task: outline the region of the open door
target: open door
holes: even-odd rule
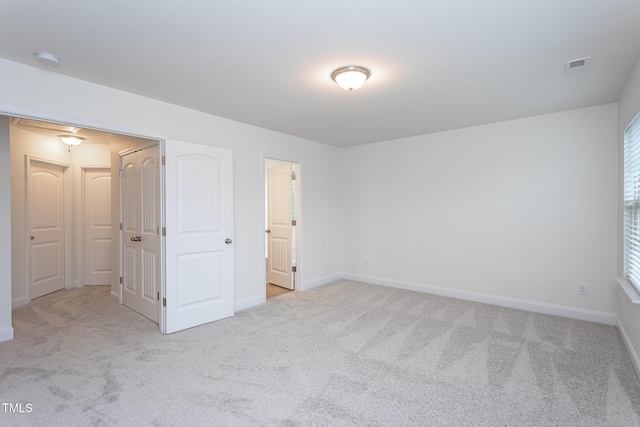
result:
[[[233,256],[232,235],[232,150],[204,145],[168,140],[165,147],[166,162],[165,167],[166,271],[163,307],[164,333],[171,333],[231,316],[234,312]]]
[[[290,162],[279,166],[269,167],[267,171],[267,241],[268,247],[267,282],[293,291],[292,262],[292,169]]]
[[[160,221],[159,184],[159,149],[158,144],[121,154],[121,164],[122,176],[121,180],[122,238],[122,303],[158,324],[159,318],[159,281],[161,267],[159,225]]]

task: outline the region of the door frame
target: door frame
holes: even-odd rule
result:
[[[64,289],[71,288],[73,275],[72,267],[73,263],[70,244],[73,234],[72,201],[73,197],[70,197],[72,189],[71,172],[71,165],[67,163],[36,156],[25,154],[25,180],[26,184],[25,189],[25,228],[24,232],[25,246],[25,256],[26,280],[25,284],[26,288],[26,304],[31,303],[31,275],[30,236],[31,227],[30,202],[30,181],[31,165],[33,161],[59,166],[63,168],[63,217],[64,231],[63,235],[64,249]]]
[[[85,176],[87,171],[100,169],[104,170],[111,171],[111,165],[79,165],[80,169],[80,194],[78,198],[79,205],[76,212],[80,212],[82,221],[77,221],[76,234],[80,239],[80,243],[75,245],[82,250],[77,253],[76,260],[77,265],[76,272],[76,277],[78,281],[77,286],[83,288],[86,284],[86,279],[84,267],[86,263],[87,248],[86,247],[87,240],[86,231],[86,220],[87,216],[85,190]],[[113,227],[113,219],[111,225]],[[113,183],[111,185],[113,188]]]
[[[295,286],[293,292],[296,292],[305,290],[302,279],[304,274],[303,262],[304,260],[302,252],[303,232],[304,223],[303,218],[303,176],[302,172],[303,168],[303,163],[300,159],[296,159],[285,156],[267,153],[263,153],[262,158],[262,172],[261,176],[262,184],[262,201],[261,206],[263,206],[262,212],[260,229],[262,230],[262,248],[260,261],[261,271],[266,272],[264,253],[264,249],[267,244],[267,237],[264,228],[266,221],[267,198],[266,191],[266,163],[267,159],[285,162],[293,164],[296,175],[296,195],[295,200],[296,222],[295,240],[296,256],[296,272],[293,274]],[[264,286],[264,298],[266,302],[266,286]]]
[[[137,145],[118,152],[118,170],[122,173],[122,160],[123,156],[152,147],[157,146],[159,159],[158,167],[159,171],[157,177],[158,181],[157,186],[159,194],[159,226],[161,230],[165,227],[165,201],[164,172],[163,161],[164,155],[165,140],[158,140],[146,141]],[[165,280],[165,240],[160,232],[158,249],[160,266],[159,264],[160,273],[158,279],[158,287],[160,294],[160,298],[158,302],[158,325],[160,332],[165,333],[166,327],[164,320],[163,311],[164,308],[161,302],[166,297]],[[118,241],[118,269],[120,280],[118,288],[118,300],[119,304],[123,305],[123,284],[122,280],[123,274],[123,230],[119,226]],[[121,225],[123,221],[122,214],[123,203],[122,202],[123,194],[122,175],[118,173],[119,177],[118,184],[119,196],[118,223]]]
[[[107,122],[74,115],[63,114],[50,110],[45,110],[0,102],[0,115],[35,120],[80,127],[86,129],[99,131],[155,141],[160,144],[160,154],[164,156],[165,141],[168,139],[167,135],[155,131]],[[164,211],[164,172],[161,167],[160,173],[161,177],[161,222],[165,224]],[[5,285],[9,288],[8,311],[12,311],[12,306],[17,302],[12,299],[12,286],[10,282]],[[24,285],[27,289],[25,302],[19,302],[19,306],[30,302],[28,284],[28,279]],[[162,287],[160,293],[164,292],[165,275],[164,268],[161,272]],[[111,292],[111,300],[118,302],[118,296]],[[164,239],[162,239],[162,256],[165,257],[164,246]],[[112,275],[111,289],[113,289],[114,279]],[[161,323],[160,332],[165,333]],[[25,234],[26,239],[30,232],[27,230]],[[118,226],[112,219],[112,226]],[[65,225],[67,233],[71,229]],[[66,262],[71,258],[66,256]]]

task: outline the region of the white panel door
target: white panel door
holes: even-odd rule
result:
[[[84,178],[84,212],[85,216],[84,227],[84,245],[85,249],[84,268],[84,285],[107,285],[111,283],[111,170],[106,168],[85,169]]]
[[[159,165],[159,146],[154,146],[121,156],[122,174],[121,200],[122,208],[122,271],[123,275],[122,300],[124,304],[158,324],[159,317],[160,240]]]
[[[167,140],[165,149],[166,161],[165,169],[166,251],[166,286],[165,333],[171,333],[234,315],[233,251],[232,242],[232,150],[197,144]]]
[[[29,170],[28,181],[29,201],[28,212],[30,229],[29,244],[29,268],[30,298],[33,299],[64,288],[64,166],[31,160]]]
[[[267,279],[269,283],[293,290],[292,269],[292,253],[291,249],[292,233],[292,181],[291,176],[292,172],[290,163],[278,166],[267,168],[267,232],[268,248]]]

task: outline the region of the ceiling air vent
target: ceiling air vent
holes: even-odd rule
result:
[[[570,75],[585,72],[590,70],[591,57],[582,58],[566,62],[565,66],[564,75]]]
[[[75,134],[81,130],[80,128],[72,126],[53,123],[45,122],[29,119],[15,117],[11,119],[11,124],[22,127],[28,127],[41,129],[53,131],[58,132],[69,132]]]

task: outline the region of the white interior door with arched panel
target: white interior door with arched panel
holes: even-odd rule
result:
[[[160,232],[160,195],[159,148],[156,144],[149,147],[139,148],[121,153],[121,179],[122,271],[122,284],[121,289],[122,303],[155,322],[159,322],[160,277],[161,267]]]
[[[111,173],[110,168],[101,168],[87,167],[82,169],[83,175],[83,199],[84,225],[83,229],[84,239],[84,245],[83,273],[85,285],[109,285],[111,281],[111,188]]]
[[[29,299],[33,299],[63,289],[65,285],[65,173],[67,166],[27,157],[28,225],[28,249],[27,264]]]
[[[205,145],[168,140],[165,146],[166,163],[164,168],[166,233],[165,250],[166,271],[163,307],[163,332],[170,333],[232,316],[234,312],[233,251],[232,237],[233,223],[232,150]]]

